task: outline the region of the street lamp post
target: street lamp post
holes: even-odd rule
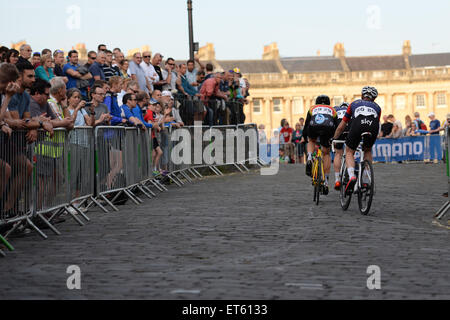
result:
[[[192,0],[188,0],[187,2],[188,10],[189,34],[189,47],[190,59],[192,60],[194,59],[195,47],[194,42],[193,23],[193,18],[192,11],[193,9],[192,4]]]

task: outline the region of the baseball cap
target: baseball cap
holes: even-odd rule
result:
[[[233,72],[239,74],[241,73],[240,68],[237,68],[237,67],[233,69]]]
[[[162,97],[169,97],[173,99],[173,97],[170,91],[163,91],[162,93]]]

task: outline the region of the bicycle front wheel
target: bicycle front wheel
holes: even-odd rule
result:
[[[373,199],[375,186],[374,179],[374,175],[373,166],[371,162],[366,160],[362,163],[361,174],[361,179],[360,183],[361,187],[358,191],[358,199],[359,209],[362,215],[368,215],[370,210]]]

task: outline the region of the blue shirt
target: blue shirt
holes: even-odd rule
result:
[[[8,106],[8,110],[14,112],[18,112],[19,114],[19,118],[23,120],[24,113],[29,112],[30,112],[30,101],[31,97],[30,96],[27,92],[22,92],[24,93],[17,93],[12,97]]]
[[[122,119],[121,115],[122,111],[118,104],[117,95],[107,95],[105,98],[104,103],[108,108],[112,117],[111,121],[111,125],[115,126],[122,123]]]
[[[182,76],[181,78],[182,82],[182,86],[184,90],[187,94],[191,96],[195,96],[198,93],[196,88],[194,87],[190,84],[185,76]]]
[[[69,79],[68,84],[67,82],[66,87],[68,90],[72,88],[76,88],[77,86],[77,81],[78,79],[71,76],[66,72],[70,69],[76,71],[79,66],[77,63],[77,65],[73,65],[70,63],[68,63],[64,66],[63,71],[64,75]]]
[[[129,122],[130,120],[131,119],[129,118],[134,117],[134,116],[129,107],[126,104],[122,105],[122,110],[124,114],[124,118],[128,120]]]
[[[89,69],[90,74],[91,72],[92,77],[90,80],[90,86],[92,87],[94,83],[95,79],[93,78],[96,76],[100,76],[100,80],[105,80],[105,76],[103,70],[102,65],[100,65],[96,60],[91,66]]]
[[[131,110],[132,114],[142,122],[147,128],[153,128],[153,125],[145,121],[143,117],[142,112],[139,106],[137,106]]]
[[[440,121],[436,119],[430,122],[430,130],[436,130],[440,128],[441,126]],[[436,133],[432,133],[437,135],[440,133],[438,132],[434,132]]]

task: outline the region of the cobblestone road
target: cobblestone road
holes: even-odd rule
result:
[[[128,205],[121,208],[121,212],[105,214],[99,211],[89,212],[91,222],[82,228],[71,221],[59,226],[62,236],[49,234],[49,240],[43,241],[35,234],[11,241],[17,250],[0,261],[0,299],[217,299],[394,299],[398,298],[427,299],[450,299],[450,230],[431,225],[433,215],[445,200],[441,195],[447,188],[444,165],[407,164],[402,165],[375,165],[377,192],[371,215],[367,217],[358,214],[356,199],[346,214],[340,209],[337,193],[333,192],[316,207],[312,202],[312,188],[302,166],[283,167],[277,176],[263,177],[256,172],[208,178],[182,189],[174,187],[154,200],[147,200],[143,206]],[[82,273],[82,290],[70,291],[66,286],[68,265],[79,265]],[[373,291],[366,289],[368,265],[378,265],[381,269],[381,290]]]

